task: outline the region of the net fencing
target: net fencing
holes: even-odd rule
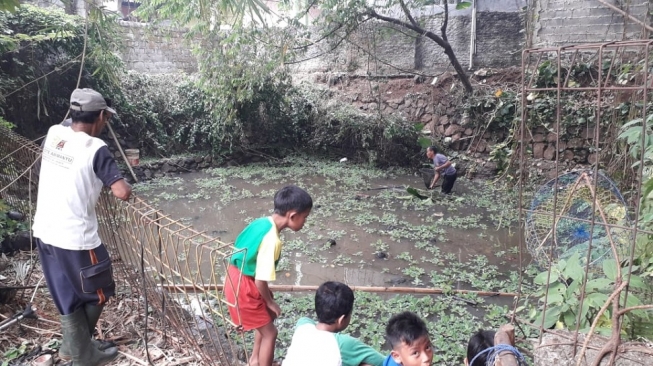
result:
[[[244,336],[230,319],[226,301],[221,290],[225,281],[239,282],[241,278],[225,278],[229,257],[233,254],[231,246],[194,229],[158,210],[139,197],[133,195],[127,203],[117,199],[107,190],[103,190],[96,208],[100,236],[110,252],[114,264],[115,278],[119,288],[125,287],[144,304],[146,317],[156,316],[164,322],[164,335],[168,328],[182,335],[197,360],[210,364],[239,365],[239,360],[247,360]],[[35,208],[38,184],[38,167],[41,151],[37,144],[5,128],[0,126],[0,196],[12,208],[29,214],[30,221]],[[147,335],[144,340],[147,345]]]

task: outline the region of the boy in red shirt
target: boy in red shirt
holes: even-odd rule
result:
[[[274,195],[274,213],[269,217],[260,218],[252,222],[240,233],[235,242],[235,251],[231,259],[225,286],[225,296],[230,305],[229,310],[233,322],[244,331],[255,330],[255,342],[249,362],[249,366],[272,366],[277,330],[273,322],[282,313],[279,305],[275,302],[267,283],[276,279],[276,266],[280,258],[282,244],[279,238],[279,233],[286,228],[296,231],[301,230],[312,208],[312,198],[307,192],[296,186],[291,185],[281,189]]]

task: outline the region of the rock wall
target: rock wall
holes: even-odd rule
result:
[[[548,366],[552,365],[561,366],[573,366],[577,365],[577,359],[581,352],[585,336],[583,333],[579,334],[578,344],[575,348],[569,340],[574,338],[572,332],[558,329],[557,334],[544,333],[541,344],[538,344],[537,340],[533,340],[533,357],[535,366]],[[650,344],[635,342],[625,342],[621,344],[619,353],[614,364],[616,366],[653,366],[653,359],[650,355],[653,349]],[[585,358],[580,364],[584,366],[594,365],[595,360],[603,346],[607,343],[607,338],[594,334],[589,343],[590,346],[585,353]],[[610,353],[602,361],[599,365],[604,366],[609,365]]]
[[[407,119],[424,125],[424,133],[429,135],[440,146],[448,149],[450,153],[464,153],[471,158],[478,169],[467,169],[483,175],[491,175],[497,171],[497,164],[488,160],[488,156],[497,144],[506,140],[510,131],[506,129],[486,129],[487,121],[473,121],[463,114],[462,97],[455,91],[461,88],[452,74],[444,74],[435,85],[420,83],[418,79],[395,79],[385,82],[370,82],[357,79],[340,78],[331,88],[340,89],[338,93],[343,100],[350,103],[364,113],[377,113],[401,115]],[[556,153],[559,161],[559,169],[563,170],[595,163],[598,157],[591,151],[594,144],[594,129],[592,125],[583,127],[571,127],[560,133],[560,139],[556,142],[556,135],[543,127],[539,127],[527,132],[525,141],[528,157],[536,168],[533,174],[548,178],[554,177]],[[488,77],[486,85],[491,88],[492,80],[504,80],[509,76],[520,78],[519,68],[513,68]],[[475,75],[477,83],[487,79]],[[330,82],[324,77],[317,80],[326,83]]]
[[[159,178],[180,173],[191,172],[212,167],[215,161],[210,155],[200,155],[194,156],[153,160],[148,161],[133,167],[132,168],[139,181],[146,181],[155,178]],[[121,170],[123,174],[129,181],[133,181],[131,174],[125,165]],[[121,157],[118,161],[122,161]]]

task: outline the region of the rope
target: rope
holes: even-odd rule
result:
[[[475,365],[474,361],[482,355],[488,353],[487,361],[486,362],[486,366],[491,366],[495,365],[496,360],[498,356],[501,352],[509,352],[513,354],[517,361],[519,366],[527,366],[524,356],[520,353],[518,349],[510,345],[505,345],[501,344],[486,349],[476,355],[469,364],[471,366]]]

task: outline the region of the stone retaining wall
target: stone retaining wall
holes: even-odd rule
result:
[[[496,171],[497,165],[487,159],[496,144],[505,141],[508,137],[508,129],[485,129],[487,122],[472,121],[462,114],[461,100],[454,95],[442,91],[451,90],[451,83],[457,83],[452,75],[443,75],[435,85],[424,85],[412,79],[392,80],[393,85],[379,83],[380,92],[375,93],[361,92],[361,87],[345,86],[349,81],[342,78],[333,88],[341,88],[340,96],[364,113],[377,113],[401,115],[410,121],[423,124],[425,133],[429,133],[438,144],[454,152],[464,153],[473,160],[478,169],[469,169],[483,175],[490,175]],[[594,141],[594,129],[591,125],[584,127],[573,127],[561,132],[556,147],[556,135],[540,126],[528,132],[525,142],[529,159],[533,159],[533,165],[538,167],[536,174],[551,178],[555,173],[555,160],[557,151],[562,170],[595,163],[597,159],[596,153],[592,152]]]
[[[145,181],[161,177],[196,171],[214,166],[215,160],[209,155],[200,155],[196,156],[163,159],[145,162],[133,167],[132,168],[139,181]],[[121,171],[128,181],[133,182],[131,174],[125,165],[121,163]],[[122,161],[121,157],[118,161]]]

